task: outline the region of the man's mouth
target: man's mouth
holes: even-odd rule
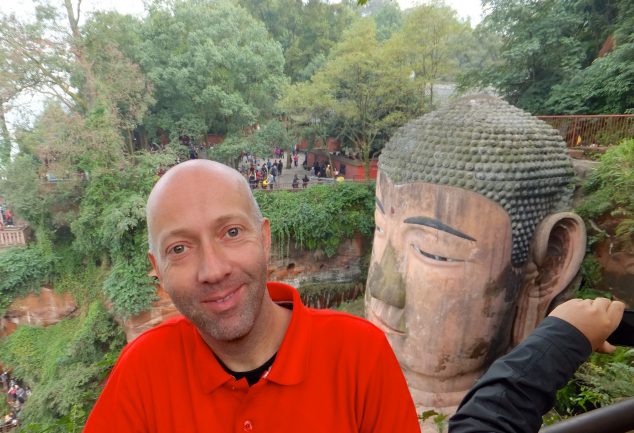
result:
[[[230,290],[230,291],[218,296],[213,296],[203,300],[202,303],[212,310],[219,312],[225,311],[234,308],[238,303],[240,298],[239,294],[241,289],[244,285],[241,285],[236,288]]]

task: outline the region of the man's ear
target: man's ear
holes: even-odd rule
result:
[[[513,333],[513,345],[519,344],[540,323],[547,314],[553,300],[568,289],[572,288],[585,254],[586,244],[586,230],[582,219],[577,215],[571,212],[561,212],[547,217],[537,226],[531,244],[529,259],[524,268],[524,276],[518,304]]]
[[[154,275],[155,276],[157,277],[159,281],[161,281],[161,277],[158,265],[157,260],[152,251],[148,251],[147,255],[150,262],[152,266]]]
[[[270,259],[271,240],[270,223],[267,218],[263,218],[262,229],[262,239],[266,257],[268,263]]]

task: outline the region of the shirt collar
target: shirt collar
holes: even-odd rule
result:
[[[276,359],[268,375],[265,380],[283,385],[293,385],[301,382],[305,376],[308,366],[311,329],[310,315],[307,308],[303,305],[298,292],[294,287],[283,283],[269,282],[267,286],[270,296],[274,302],[282,304],[292,303],[292,316],[283,341],[277,353]],[[203,376],[197,379],[201,385],[203,392],[208,393],[213,391],[228,381],[234,380],[233,376],[227,373],[218,362],[212,351],[203,339],[197,329],[195,334],[193,367],[192,371]],[[200,366],[207,366],[207,368],[200,368]]]

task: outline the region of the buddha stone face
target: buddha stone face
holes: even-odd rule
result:
[[[421,182],[395,185],[386,174],[381,174],[377,183],[375,220],[376,230],[366,291],[367,316],[385,332],[400,362],[416,401],[425,400],[427,406],[442,407],[455,405],[454,391],[469,388],[485,366],[509,347],[519,281],[511,266],[511,226],[508,214],[500,205],[479,194],[458,188]]]
[[[485,95],[468,97],[413,121],[396,132],[380,156],[376,195],[376,230],[366,290],[366,316],[386,333],[406,376],[415,403],[420,411],[433,408],[450,414],[468,390],[496,357],[504,353],[531,331],[547,313],[554,298],[569,288],[579,268],[585,248],[585,230],[579,217],[565,210],[571,195],[572,167],[561,137],[545,123],[497,98]]]

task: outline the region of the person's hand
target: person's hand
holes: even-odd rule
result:
[[[555,308],[548,316],[557,317],[571,324],[587,337],[593,350],[605,353],[612,353],[616,348],[605,340],[616,329],[622,318],[625,306],[623,302],[617,301],[611,301],[605,298],[597,298],[593,300],[573,299],[563,303]]]

